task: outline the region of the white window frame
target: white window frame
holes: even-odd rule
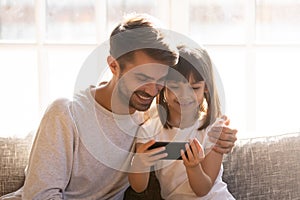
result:
[[[108,39],[109,35],[107,28],[106,15],[107,17],[107,0],[95,0],[95,12],[96,20],[95,24],[96,28],[96,44],[79,44],[47,43],[45,39],[45,23],[46,19],[45,0],[35,0],[36,39],[36,43],[26,43],[18,42],[10,43],[3,41],[0,43],[0,47],[13,46],[16,48],[27,46],[37,47],[37,58],[38,72],[39,88],[38,92],[39,96],[39,111],[41,117],[49,103],[47,91],[49,87],[47,75],[49,71],[46,58],[45,51],[48,48],[95,48]],[[300,48],[300,44],[256,44],[255,19],[255,8],[256,10],[255,0],[247,0],[246,3],[247,15],[246,13],[247,24],[246,39],[245,44],[202,44],[208,48],[222,48],[226,47],[235,48],[240,48],[242,47],[246,49],[246,64],[245,68],[246,86],[245,90],[247,91],[245,95],[246,102],[245,125],[245,130],[251,132],[256,132],[256,123],[255,119],[256,115],[256,90],[255,78],[256,74],[255,61],[255,52],[257,48],[285,46]],[[159,8],[159,14],[163,20],[170,22],[167,25],[170,30],[176,31],[185,35],[189,35],[189,13],[182,10],[189,10],[189,1],[173,0],[161,1]],[[165,13],[169,13],[169,15],[165,15]]]

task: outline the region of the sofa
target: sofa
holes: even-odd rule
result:
[[[295,200],[300,200],[300,133],[291,133],[283,135],[246,139],[239,139],[236,143],[236,145],[232,152],[224,157],[223,165],[224,169],[223,179],[228,185],[228,189],[236,199],[259,200],[257,199],[284,200],[290,199]],[[28,161],[29,154],[32,141],[32,135],[22,139],[18,138],[0,138],[0,196],[15,191],[22,186],[24,179],[24,170]],[[136,193],[129,187],[125,193],[125,199],[135,200],[136,199],[149,199],[157,200],[161,199],[159,191],[160,187],[155,177],[153,172],[150,177],[150,182],[147,190],[142,193]]]

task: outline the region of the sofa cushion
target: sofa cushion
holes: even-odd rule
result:
[[[279,136],[272,136],[265,138],[259,138],[238,140],[236,146],[231,154],[225,156],[223,164],[224,168],[223,180],[227,183],[230,191],[237,199],[245,199],[249,200],[260,199],[299,199],[300,195],[300,133],[296,133]],[[0,138],[0,196],[15,191],[22,186],[24,179],[24,169],[28,162],[29,153],[32,141],[32,135],[24,139],[10,138]],[[129,187],[126,193],[126,199],[160,199],[159,192],[159,184],[155,178],[154,172],[151,176],[151,183],[147,191],[139,194],[134,193]]]
[[[24,180],[24,170],[28,162],[29,153],[31,146],[32,140],[32,136],[30,135],[24,139],[18,138],[0,138],[0,192],[0,196],[15,191],[20,188],[23,184]]]
[[[253,199],[299,199],[300,195],[300,133],[295,133],[278,136],[272,136],[264,138],[245,139],[237,141],[236,146],[231,154],[227,155],[224,159],[224,169],[223,180],[228,184],[228,188],[237,199],[245,199],[249,200]]]

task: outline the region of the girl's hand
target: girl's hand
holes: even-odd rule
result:
[[[198,166],[203,161],[205,156],[204,153],[203,149],[200,143],[197,139],[193,139],[190,143],[190,145],[186,144],[186,148],[187,156],[185,154],[183,150],[181,150],[181,154],[183,161],[184,164],[186,168],[192,168]]]
[[[165,150],[165,147],[161,147],[149,150],[147,149],[151,146],[156,142],[153,140],[151,140],[146,143],[138,143],[136,146],[136,152],[133,158],[132,157],[131,167],[134,171],[135,172],[142,172],[149,171],[149,168],[154,165],[157,161],[167,156],[169,154],[165,153],[159,153]]]

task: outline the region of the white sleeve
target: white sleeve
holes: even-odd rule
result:
[[[139,143],[145,143],[152,139],[153,139],[153,135],[152,137],[151,135],[147,129],[147,126],[142,125],[138,130],[137,133],[136,138],[136,142]]]
[[[161,126],[161,122],[160,122],[159,118],[155,117],[156,118],[151,118],[149,119],[138,129],[136,137],[137,137],[137,143],[145,143],[152,139],[155,139],[155,137],[159,131]]]
[[[72,167],[74,135],[74,129],[70,114],[68,110],[68,101],[64,100],[60,100],[55,102],[49,107],[42,120],[36,135],[34,143],[32,148],[23,191],[23,199],[64,199],[63,194],[70,178]]]

